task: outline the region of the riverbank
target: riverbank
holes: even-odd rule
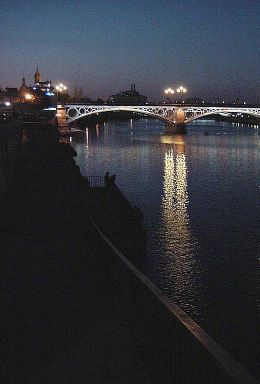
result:
[[[93,227],[90,221],[90,205],[86,198],[89,189],[87,180],[82,177],[73,159],[76,153],[69,145],[57,142],[54,134],[44,138],[40,130],[24,133],[24,136],[16,169],[9,186],[8,194],[1,201],[1,256],[3,291],[2,329],[4,333],[2,348],[2,382],[15,383],[35,382],[40,383],[115,383],[150,383],[136,352],[136,345],[128,331],[127,325],[121,309],[117,286],[112,281],[108,272],[111,262],[111,252]]]

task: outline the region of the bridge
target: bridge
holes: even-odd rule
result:
[[[189,123],[193,120],[216,114],[246,114],[254,116],[260,119],[260,108],[252,107],[229,107],[225,106],[221,107],[211,106],[195,106],[173,105],[159,105],[153,106],[149,105],[127,106],[97,105],[75,104],[67,104],[63,106],[57,106],[57,117],[59,126],[63,125],[64,126],[84,117],[109,112],[131,112],[154,117],[163,121],[166,123],[166,131],[179,132]]]

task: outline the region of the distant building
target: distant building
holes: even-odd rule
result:
[[[121,92],[117,94],[110,96],[107,103],[111,105],[144,105],[147,101],[147,97],[143,95],[139,95],[141,94],[135,89],[135,84],[131,84],[131,89],[126,91]]]
[[[35,84],[40,82],[41,76],[39,72],[38,65],[37,64],[37,68],[36,71],[34,75]]]
[[[14,88],[8,87],[4,90],[0,88],[0,103],[8,104],[23,103],[29,102],[32,103],[43,103],[44,105],[48,105],[52,103],[52,96],[55,96],[54,88],[49,80],[41,81],[41,76],[39,72],[38,65],[36,71],[34,75],[34,80],[35,82],[33,86],[28,86],[27,87],[24,76],[20,88]]]
[[[27,86],[25,82],[25,78],[23,77],[22,81],[22,85],[21,85],[19,90],[21,101],[25,101],[26,97],[26,95],[29,91],[29,87]]]
[[[8,87],[5,89],[0,89],[0,108],[8,107],[12,109],[16,113],[30,113],[36,110],[51,109],[55,108],[56,102],[54,88],[49,80],[41,81],[41,76],[37,65],[36,71],[34,75],[34,79],[35,83],[33,85],[27,86],[24,76],[20,88],[12,88]]]
[[[39,95],[44,94],[47,96],[54,96],[54,88],[50,80],[42,81],[41,80],[41,76],[39,72],[38,65],[36,71],[34,75],[34,79],[35,83],[33,87],[32,86],[33,93],[35,93]]]
[[[15,103],[20,102],[20,93],[18,89],[16,88],[6,87],[5,90],[0,90],[0,99],[1,103]]]

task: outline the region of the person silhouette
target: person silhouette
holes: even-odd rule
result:
[[[105,186],[107,186],[105,187],[109,186],[110,182],[110,179],[109,172],[107,171],[104,177]]]

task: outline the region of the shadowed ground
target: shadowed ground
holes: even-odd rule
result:
[[[64,144],[54,143],[48,146],[36,144],[24,147],[15,178],[8,198],[2,203],[1,226],[1,261],[3,292],[1,327],[3,333],[2,344],[2,383],[148,383],[149,381],[140,363],[134,342],[129,335],[121,303],[124,298],[120,297],[119,288],[113,282],[113,277],[107,273],[113,262],[110,251],[93,228],[88,218],[89,204],[86,200],[82,206],[82,197],[86,191],[86,180],[82,178],[72,158],[72,150]]]

